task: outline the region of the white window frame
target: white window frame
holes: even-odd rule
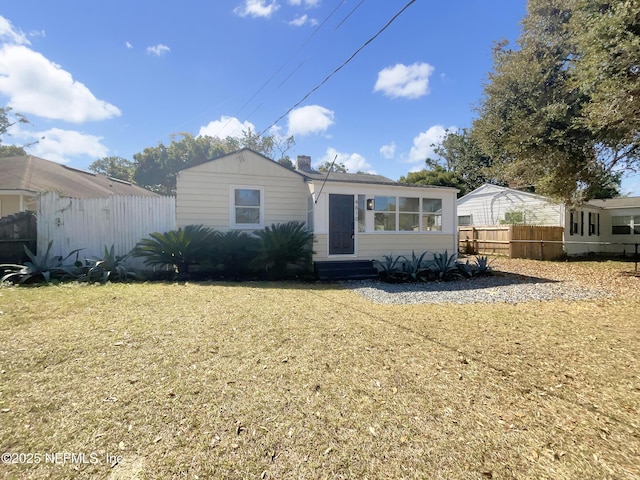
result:
[[[265,212],[264,203],[264,187],[251,185],[231,185],[229,195],[230,200],[229,215],[229,224],[231,229],[253,230],[262,229],[264,228],[265,217],[264,212]],[[259,223],[253,224],[236,223],[236,215],[235,194],[236,190],[254,190],[259,191],[260,195],[259,216]]]
[[[445,199],[435,196],[411,196],[400,194],[378,194],[374,196],[367,196],[366,199],[373,199],[374,203],[374,208],[369,219],[371,223],[366,225],[365,231],[369,233],[384,234],[394,233],[409,234],[441,234],[444,230],[444,221]],[[375,213],[388,214],[392,214],[395,219],[395,230],[379,230],[375,228]],[[400,230],[400,213],[419,214],[419,224],[415,230]],[[419,211],[415,212],[400,212],[400,198],[417,198],[419,201]],[[375,203],[376,197],[384,197],[395,198],[395,210],[391,211],[387,210],[377,210]],[[441,202],[441,210],[439,212],[428,212],[424,211],[424,200],[436,200]],[[427,230],[424,221],[426,216],[440,217],[440,229]]]
[[[457,218],[457,222],[458,226],[472,226],[473,224],[472,218],[472,214],[467,214],[465,215],[458,215]],[[467,218],[468,216],[468,223],[460,223],[460,219],[463,218]]]

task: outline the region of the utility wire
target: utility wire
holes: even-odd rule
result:
[[[310,96],[321,87],[332,77],[344,67],[367,46],[372,42],[394,22],[409,6],[413,4],[417,0],[411,0],[397,13],[376,33],[370,38],[339,66],[327,76],[317,85],[314,87],[297,102],[260,133],[261,137],[270,129],[306,100]]]
[[[300,45],[272,74],[259,88],[240,108],[231,118],[237,117],[244,108],[263,91],[266,87],[302,49],[315,35],[326,23],[345,2],[347,0],[341,0],[338,4]],[[292,76],[292,72],[279,86]]]
[[[335,28],[334,30],[338,30],[343,23],[363,4],[365,0],[361,0],[343,19]]]

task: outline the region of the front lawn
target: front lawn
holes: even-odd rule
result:
[[[553,264],[520,261],[518,269],[552,268],[561,277],[592,279],[596,270],[617,278],[622,286],[613,296],[591,301],[456,305],[378,305],[336,285],[281,283],[150,283],[91,285],[68,284],[34,288],[0,287],[0,451],[15,453],[10,459],[31,464],[0,466],[3,478],[245,478],[249,479],[388,478],[472,479],[503,478],[639,478],[640,447],[640,291],[637,278],[622,276],[623,264]]]

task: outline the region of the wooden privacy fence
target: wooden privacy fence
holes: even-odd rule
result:
[[[116,255],[123,255],[131,251],[138,241],[154,232],[166,232],[175,228],[175,197],[112,196],[105,198],[77,198],[61,197],[52,191],[40,195],[38,209],[38,229],[37,236],[39,253],[44,253],[50,241],[53,241],[51,254],[65,256],[75,249],[82,249],[79,258],[103,257],[105,245],[109,248],[113,245]],[[129,263],[133,268],[143,268],[141,259],[131,259]]]
[[[21,212],[14,215],[10,215],[6,217],[0,218],[0,263],[22,263],[28,259],[23,246],[27,246],[34,253],[36,249],[37,230],[36,215],[32,212]]]
[[[514,225],[504,225],[500,226],[458,227],[459,241],[459,251],[464,253],[485,255],[487,254],[507,256],[511,258],[524,258],[544,260],[556,259],[563,255],[563,227],[549,226]]]

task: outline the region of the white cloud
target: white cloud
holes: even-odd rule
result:
[[[396,150],[396,146],[395,142],[391,142],[390,144],[384,145],[379,149],[380,153],[383,157],[387,159],[391,159],[394,157]]]
[[[24,45],[29,45],[30,43],[23,32],[18,29],[14,28],[10,21],[4,17],[0,15],[0,39],[11,44]]]
[[[71,74],[46,58],[41,54],[21,45],[5,45],[0,50],[0,92],[10,98],[8,104],[18,112],[26,115],[30,114],[45,118],[61,120],[77,123],[106,119],[121,115],[120,110],[113,105],[96,98],[84,84],[74,80]]]
[[[133,46],[130,42],[126,41],[125,44],[126,48],[128,49],[132,49],[133,47]]]
[[[233,117],[221,116],[220,120],[212,121],[207,125],[200,128],[198,136],[209,136],[224,139],[228,137],[241,138],[243,135],[243,131],[250,131],[255,132],[255,126],[251,123],[247,121],[241,123],[237,118]]]
[[[437,157],[434,150],[441,142],[447,132],[453,132],[457,131],[457,127],[453,126],[446,128],[440,125],[435,125],[417,135],[413,140],[413,145],[410,151],[407,161],[411,163],[424,162],[428,158],[435,158]]]
[[[434,67],[426,63],[417,63],[410,65],[397,64],[394,66],[385,68],[378,73],[378,78],[374,88],[374,93],[379,91],[388,96],[394,98],[398,97],[412,99],[421,97],[429,93],[429,77],[434,72]]]
[[[249,16],[255,18],[270,18],[280,7],[276,0],[271,1],[270,3],[265,0],[244,0],[243,4],[234,9],[234,13],[242,17]]]
[[[57,128],[53,128],[48,130],[35,132],[16,129],[12,129],[12,138],[21,139],[25,145],[36,141],[38,142],[27,148],[28,153],[45,159],[62,163],[68,163],[72,157],[86,156],[96,159],[106,157],[109,151],[107,147],[101,143],[103,137],[100,137],[72,130],[65,130]]]
[[[311,8],[316,7],[321,3],[321,0],[289,0],[289,4],[293,6],[299,6],[303,5],[307,8]]]
[[[289,23],[290,25],[298,27],[303,26],[307,21],[308,17],[309,16],[305,14],[295,18],[291,21]]]
[[[302,136],[317,133],[324,133],[330,126],[334,124],[334,112],[328,109],[318,105],[311,105],[292,110],[288,116],[288,135],[298,135]]]
[[[46,33],[44,29],[42,30],[33,30],[29,32],[29,36],[33,38],[37,38],[39,37],[44,38],[46,37]]]
[[[170,52],[170,48],[167,46],[163,44],[157,44],[159,45],[151,46],[147,47],[146,51],[151,54],[155,55],[156,56],[160,56],[169,52]]]
[[[348,172],[354,173],[360,171],[375,174],[376,172],[370,168],[371,166],[362,155],[355,153],[344,153],[338,152],[336,149],[329,147],[325,154],[318,162],[316,166],[322,165],[326,162],[332,163],[337,155],[336,164],[344,164]]]

